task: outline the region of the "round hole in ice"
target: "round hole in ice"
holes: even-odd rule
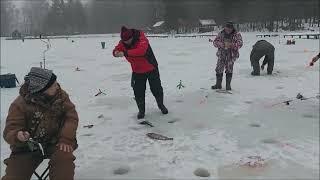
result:
[[[124,166],[116,168],[113,172],[113,174],[118,175],[123,175],[128,173],[130,169],[128,166]]]
[[[246,104],[252,104],[254,102],[250,101],[245,101]]]
[[[248,125],[251,127],[261,127],[261,125],[256,123],[252,123]]]
[[[210,175],[209,171],[203,168],[198,168],[194,171],[194,175],[201,177],[209,177]]]
[[[268,139],[263,139],[262,142],[268,144],[275,144],[279,143],[279,141],[275,139],[270,138]]]
[[[306,118],[316,118],[311,114],[303,114],[303,117]]]

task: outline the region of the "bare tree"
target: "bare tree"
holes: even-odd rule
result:
[[[66,26],[65,16],[66,18],[65,5],[64,0],[52,0],[52,4],[49,10],[48,15],[45,22],[46,22],[45,27],[46,32],[50,34],[62,34],[66,33]]]
[[[44,27],[43,26],[45,22],[46,18],[46,17],[48,14],[49,7],[49,3],[46,1],[31,1],[29,2],[24,2],[22,9],[23,19],[23,23],[25,31],[24,33],[36,36],[40,34],[44,31]]]
[[[18,11],[11,1],[9,1],[1,0],[1,21],[1,36],[9,36],[11,32],[18,28],[14,23],[18,21],[16,13],[18,13]]]
[[[66,20],[65,18],[67,28],[67,32],[71,33],[69,34],[78,33],[85,33],[87,30],[87,19],[84,8],[82,4],[79,0],[68,0],[68,1],[65,8],[65,14]]]
[[[115,0],[92,0],[84,7],[81,0],[47,0],[25,1],[22,11],[22,13],[12,5],[9,0],[1,0],[1,35],[10,33],[15,29],[23,30],[26,33],[35,33],[42,31],[53,34],[71,34],[76,32],[83,33],[108,33],[119,32],[120,26],[125,25],[135,28],[140,28],[144,29],[153,25],[157,21],[165,19],[168,31],[173,30],[178,30],[182,27],[188,31],[198,26],[198,20],[202,18],[213,19],[221,26],[226,21],[231,20],[235,22],[237,27],[242,28],[242,30],[258,31],[269,30],[267,31],[290,30],[303,29],[306,22],[311,26],[320,26],[319,15],[319,0],[239,0],[235,1],[231,0]],[[49,1],[50,6],[45,2]]]
[[[125,25],[134,28],[144,28],[151,25],[157,19],[163,19],[159,16],[164,13],[161,8],[163,8],[161,0],[120,0],[116,1],[112,0],[94,0],[89,4],[88,13],[88,17],[89,31],[93,33],[102,33],[119,32],[120,26]]]

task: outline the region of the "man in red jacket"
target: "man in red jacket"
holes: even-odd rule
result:
[[[132,70],[131,86],[132,86],[134,92],[135,98],[139,111],[137,118],[140,119],[144,118],[145,114],[145,99],[146,81],[149,80],[150,89],[156,100],[159,108],[163,114],[167,114],[168,112],[167,108],[163,105],[163,89],[161,83],[157,61],[154,55],[151,47],[148,40],[142,31],[134,29],[129,29],[123,26],[121,29],[121,39],[118,44],[114,49],[113,54],[114,57],[125,57],[130,64],[131,64]]]

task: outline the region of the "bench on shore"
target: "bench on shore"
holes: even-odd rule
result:
[[[298,37],[300,40],[303,36],[304,37],[308,39],[310,39],[312,37],[314,39],[319,39],[320,35],[320,33],[296,33],[292,34],[287,34],[283,35],[284,38],[288,37],[295,38],[293,37]]]

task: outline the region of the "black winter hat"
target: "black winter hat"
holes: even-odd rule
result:
[[[228,21],[225,25],[225,27],[227,27],[233,29],[234,29],[234,23],[232,21]]]

